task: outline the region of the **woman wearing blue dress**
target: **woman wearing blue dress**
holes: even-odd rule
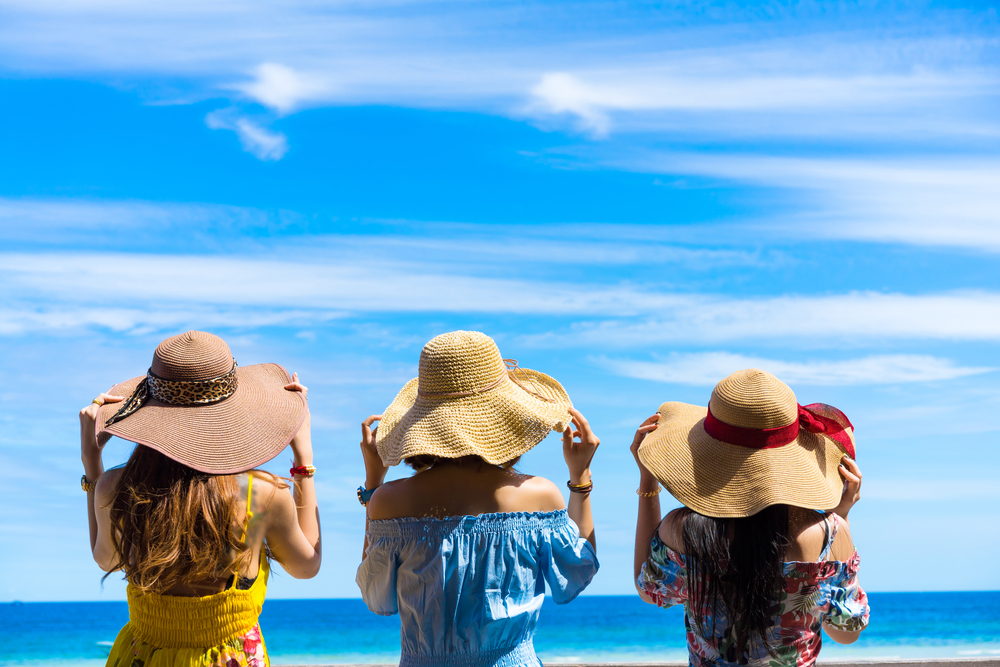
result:
[[[356,581],[370,610],[381,615],[401,614],[401,667],[447,666],[540,666],[532,641],[547,583],[556,604],[569,603],[588,585],[598,569],[589,494],[592,487],[589,467],[599,441],[557,380],[502,358],[492,338],[477,332],[456,331],[433,338],[420,353],[419,377],[406,384],[383,415],[373,415],[362,425],[366,483],[357,493],[367,508],[366,542]],[[567,510],[560,488],[546,479],[517,472],[512,465],[553,430],[563,433],[563,452],[569,471],[570,502]],[[383,484],[388,467],[403,461],[417,471],[410,477]]]

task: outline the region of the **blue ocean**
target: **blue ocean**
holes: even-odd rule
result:
[[[1000,657],[1000,592],[964,592],[960,593],[870,593],[871,624],[854,645],[840,646],[826,639],[820,660],[956,657]],[[567,606],[556,606],[546,598],[535,645],[543,662],[686,661],[682,608],[663,610],[644,604],[635,596],[583,596]],[[269,600],[265,604],[261,625],[273,664],[392,663],[399,659],[399,617],[383,618],[370,613],[359,599],[331,599],[327,600]],[[0,603],[0,665],[103,665],[109,648],[128,615],[125,603],[101,602],[93,603]]]

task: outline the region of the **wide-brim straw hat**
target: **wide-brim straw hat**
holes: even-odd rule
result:
[[[125,402],[106,403],[99,409],[96,426],[99,441],[104,442],[112,435],[150,447],[191,468],[211,474],[234,474],[255,468],[272,459],[288,445],[306,417],[306,401],[300,392],[283,389],[292,379],[283,367],[270,363],[241,367],[237,366],[227,344],[217,336],[197,330],[166,339],[157,347],[148,373],[115,385],[107,393],[127,397]]]
[[[708,408],[673,401],[660,405],[658,427],[646,436],[638,451],[640,461],[678,501],[698,513],[713,517],[748,517],[771,505],[781,504],[826,511],[838,506],[844,485],[838,469],[844,455],[855,456],[854,428],[843,412],[824,404],[798,405],[794,392],[776,377],[757,368],[735,372],[715,386]]]
[[[376,433],[376,446],[385,465],[394,465],[409,457],[424,455],[452,458],[475,455],[497,466],[512,461],[535,446],[554,430],[562,433],[569,424],[571,401],[560,383],[543,373],[518,367],[514,361],[503,359],[494,341],[481,332],[457,331],[438,336],[427,343],[421,352],[418,377],[407,383],[384,412]]]

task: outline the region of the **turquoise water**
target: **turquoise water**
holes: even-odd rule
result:
[[[846,647],[826,640],[820,659],[966,657],[1000,657],[1000,592],[967,592],[959,593],[871,593],[872,623],[857,643]],[[544,662],[677,661],[686,660],[682,609],[661,610],[644,604],[634,596],[585,596],[562,608],[545,601],[535,646]],[[266,602],[260,623],[274,664],[395,662],[398,658],[398,617],[384,618],[370,613],[359,599],[330,600],[275,600]],[[0,665],[102,665],[117,631],[128,620],[126,603],[0,603]]]

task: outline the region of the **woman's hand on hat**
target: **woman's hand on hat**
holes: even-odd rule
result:
[[[657,484],[653,475],[645,467],[642,463],[638,455],[639,448],[647,435],[658,428],[659,413],[656,413],[645,420],[636,431],[630,449],[636,463],[640,470],[641,475],[640,488]],[[644,482],[649,483],[644,485]]]
[[[564,458],[569,469],[570,483],[575,484],[585,484],[590,482],[590,465],[594,455],[600,443],[600,439],[593,433],[587,420],[576,408],[569,407],[569,411],[571,415],[573,427],[567,427],[563,434],[563,444]]]
[[[371,415],[361,424],[362,436],[360,444],[366,471],[366,478],[365,489],[370,490],[382,485],[389,468],[384,464],[376,448],[376,436],[377,428],[372,428],[373,423],[381,420],[382,415]]]
[[[840,503],[833,511],[841,517],[847,520],[850,509],[857,503],[860,498],[860,492],[862,481],[862,474],[856,462],[852,458],[845,456],[842,460],[839,468],[839,472],[846,482]]]
[[[311,440],[311,415],[307,404],[306,406],[304,419],[289,444],[292,451],[294,466],[313,465],[313,452]],[[297,373],[293,373],[292,382],[284,386],[285,390],[300,392],[305,399],[308,393],[308,388],[300,383]]]
[[[112,395],[107,393],[102,393],[88,405],[80,410],[79,416],[81,425],[81,444],[86,448],[89,444],[96,450],[100,450],[96,435],[95,426],[99,410],[104,404],[111,403],[116,403],[125,400],[125,397]]]
[[[303,398],[307,398],[308,392],[308,388],[300,383],[297,373],[293,373],[292,378],[292,382],[284,386],[284,389],[291,391],[296,391],[302,394]]]
[[[125,397],[117,396],[106,393],[102,393],[79,412],[81,431],[81,457],[87,478],[93,483],[103,472],[103,465],[101,459],[101,455],[103,444],[98,441],[95,426],[100,407],[107,403],[115,403],[125,400]]]

